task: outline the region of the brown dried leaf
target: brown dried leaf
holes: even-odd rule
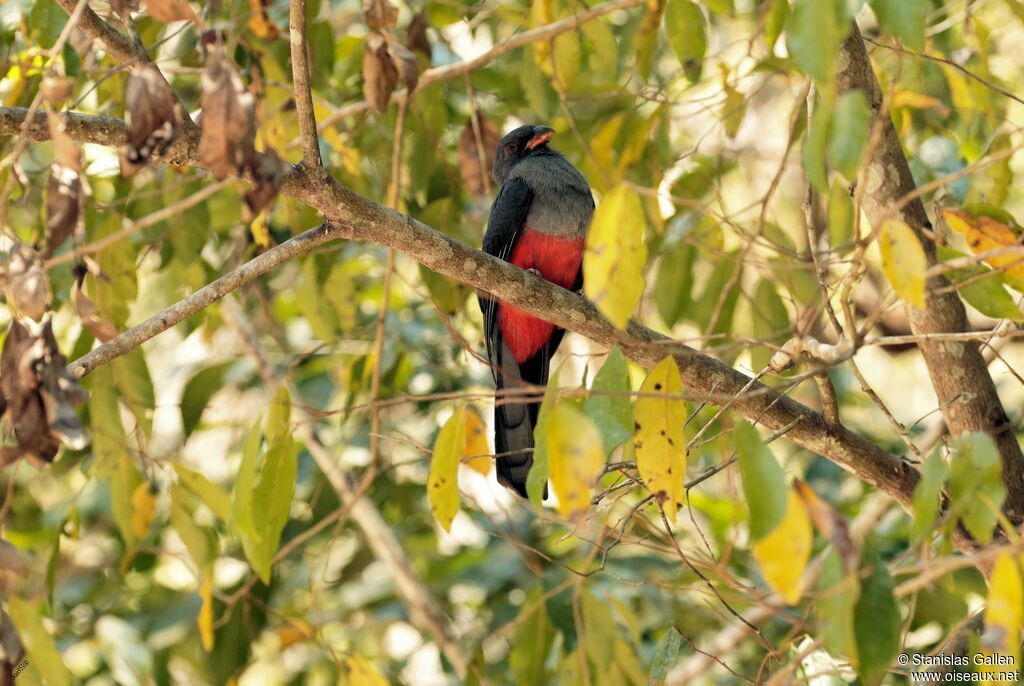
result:
[[[266,7],[270,3],[265,0],[249,0],[251,12],[246,26],[259,38],[266,40],[275,40],[280,34],[280,30],[270,19],[266,11]]]
[[[16,314],[25,315],[36,321],[41,320],[51,300],[50,288],[43,262],[39,255],[29,247],[19,243],[12,248],[7,261],[4,288],[4,292],[8,305]]]
[[[62,102],[69,98],[73,91],[73,81],[67,77],[48,75],[42,81],[40,87],[40,93],[47,102],[51,104],[57,104]]]
[[[425,10],[420,10],[412,19],[407,29],[405,46],[413,50],[417,50],[423,53],[429,58],[432,53],[432,47],[426,32],[430,25]]]
[[[116,326],[110,321],[99,315],[94,304],[82,288],[85,275],[82,271],[72,286],[72,300],[76,310],[83,324],[90,333],[102,342],[108,341],[116,337],[118,333]]]
[[[165,23],[180,21],[191,21],[197,25],[201,25],[201,21],[187,1],[188,0],[146,0],[146,7],[150,15],[158,21]]]
[[[497,128],[493,122],[477,112],[475,115],[482,149],[478,144],[477,138],[472,119],[467,122],[460,136],[458,148],[459,171],[464,184],[471,195],[477,197],[486,193],[490,186],[490,172],[494,158],[494,152],[500,143],[501,138]]]
[[[364,47],[364,55],[362,69],[364,82],[363,87],[364,96],[371,106],[379,112],[384,112],[388,105],[390,97],[398,82],[398,71],[389,53],[386,39],[380,33],[372,33],[367,37]]]
[[[372,31],[377,32],[394,27],[397,21],[398,13],[398,8],[387,0],[363,0],[364,13],[367,26]]]
[[[3,457],[12,459],[20,449],[22,456],[37,466],[45,465],[55,457],[62,441],[77,450],[86,446],[85,432],[73,407],[85,401],[85,393],[67,370],[65,357],[59,353],[49,320],[43,326],[39,336],[32,335],[26,326],[15,320],[10,327],[0,357],[0,389],[6,402],[6,413],[18,445],[16,449],[7,445]]]
[[[52,254],[78,227],[84,204],[83,183],[80,175],[81,165],[81,154],[79,148],[65,131],[66,122],[63,116],[59,115],[48,109],[47,113],[51,138],[55,146],[56,158],[51,166],[46,195],[46,224],[47,246],[46,255]]]
[[[0,570],[8,571],[23,575],[27,570],[20,553],[16,547],[6,540],[0,538]]]
[[[854,571],[858,568],[859,560],[859,554],[853,541],[846,521],[840,513],[828,503],[820,498],[807,483],[801,480],[797,480],[793,483],[797,493],[803,501],[814,525],[821,535],[830,541],[843,564],[844,569],[848,572]]]
[[[250,216],[255,215],[272,205],[280,188],[287,169],[286,165],[273,148],[268,147],[263,153],[256,155],[254,159],[250,161],[249,170],[254,182],[254,187],[244,194],[244,199]]]
[[[251,94],[246,91],[238,75],[227,62],[222,49],[213,49],[209,54],[201,81],[202,89],[202,99],[201,138],[198,150],[201,164],[210,169],[216,179],[220,180],[232,173],[240,173],[254,154],[253,142],[255,134],[255,101]]]
[[[146,64],[135,69],[128,81],[125,96],[126,121],[128,128],[128,136],[120,156],[122,176],[130,176],[148,164],[152,156],[163,154],[180,132],[181,122],[175,97],[160,72],[152,65]]]
[[[410,94],[414,91],[419,79],[419,65],[414,53],[396,40],[388,38],[388,50],[397,69],[400,80],[406,87]]]

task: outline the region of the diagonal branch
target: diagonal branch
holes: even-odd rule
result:
[[[957,343],[929,340],[926,336],[918,342],[950,433],[955,436],[973,432],[985,432],[993,438],[1000,452],[1007,494],[1006,511],[1016,522],[1024,516],[1024,458],[976,340]],[[902,146],[888,113],[880,124],[880,137],[870,160],[861,167],[858,179],[858,191],[865,214],[876,228],[889,218],[897,218],[907,223],[916,233],[924,249],[930,269],[938,263],[931,225],[920,198],[904,202],[916,189]],[[909,306],[912,331],[918,335],[965,332],[970,330],[964,305],[957,294],[947,288],[949,284],[945,277],[930,270],[927,286],[925,310]],[[843,43],[838,59],[836,88],[838,94],[860,89],[866,96],[876,119],[885,112],[882,93],[858,28],[854,24],[850,35]]]
[[[818,412],[709,357],[632,321],[625,332],[614,328],[588,300],[443,234],[414,219],[365,198],[327,178],[299,168],[286,178],[281,193],[321,211],[328,223],[297,236],[259,256],[75,361],[70,368],[77,378],[123,354],[231,292],[286,261],[309,253],[317,246],[336,238],[372,241],[405,253],[438,273],[487,292],[519,308],[607,346],[619,345],[626,356],[649,369],[669,353],[675,357],[688,390],[721,400],[729,399],[736,410],[775,432],[788,428],[787,438],[810,451],[826,457],[892,497],[909,510],[919,474],[910,465],[844,426],[830,426]],[[124,123],[110,118],[74,115],[69,128],[72,137],[118,146],[124,139]],[[26,111],[0,107],[0,135],[11,135],[19,128]],[[194,148],[187,139],[171,151],[179,164],[197,164]],[[46,138],[46,128],[34,125],[29,129],[37,137]]]
[[[295,100],[303,152],[303,164],[311,170],[321,170],[322,166],[311,89],[307,24],[307,0],[291,0],[290,6],[289,35]]]
[[[520,47],[548,40],[573,30],[590,20],[617,11],[631,8],[644,4],[647,0],[611,0],[556,22],[516,34],[509,38],[496,44],[493,48],[471,59],[429,69],[421,74],[416,89],[417,93],[433,83],[453,79],[470,73],[482,67],[498,57]],[[319,124],[322,131],[349,117],[363,113],[369,109],[369,104],[364,100],[347,105],[334,111]],[[401,102],[409,96],[408,91],[404,89],[392,94],[390,102]]]

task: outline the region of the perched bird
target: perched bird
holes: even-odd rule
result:
[[[547,145],[555,132],[547,126],[524,125],[505,135],[495,154],[492,176],[500,188],[491,209],[482,250],[569,290],[582,289],[582,262],[585,239],[595,206],[587,180],[564,156]],[[538,394],[500,398],[501,391],[527,385],[546,386],[550,363],[565,330],[483,294],[479,302],[483,313],[488,356],[499,396],[495,409],[495,442],[498,481],[525,498],[527,476],[533,461],[534,433],[541,399]]]

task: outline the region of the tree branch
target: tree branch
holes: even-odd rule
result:
[[[832,460],[866,482],[889,494],[909,510],[919,474],[907,463],[845,427],[830,427],[819,413],[728,366],[632,321],[625,332],[615,328],[584,298],[460,242],[413,219],[356,194],[331,179],[297,167],[285,180],[281,192],[320,211],[328,221],[270,250],[76,360],[68,368],[79,378],[126,352],[284,262],[306,254],[321,244],[336,238],[372,241],[405,253],[436,272],[489,293],[525,311],[607,346],[620,346],[626,356],[649,369],[670,353],[675,357],[687,390],[726,402],[747,417],[774,431],[789,427],[786,437],[808,450]],[[69,134],[81,140],[119,145],[124,136],[124,123],[109,117],[72,116]],[[0,135],[14,134],[20,125],[17,109],[0,108]],[[196,163],[195,147],[185,140],[171,154],[181,163]],[[34,126],[29,129],[41,138],[47,137],[46,129]]]
[[[978,431],[988,433],[998,446],[1003,466],[1003,479],[1007,489],[1006,512],[1017,522],[1024,516],[1024,458],[977,343],[972,341],[957,343],[933,341],[924,338],[918,342],[950,433],[955,436]],[[937,260],[932,227],[919,197],[905,204],[902,199],[915,192],[915,184],[895,128],[883,107],[883,97],[859,30],[854,24],[838,55],[836,89],[838,94],[860,89],[869,100],[877,127],[879,115],[886,118],[880,123],[881,135],[869,161],[861,167],[857,184],[862,206],[871,223],[877,227],[890,218],[897,218],[907,223],[916,233],[926,254],[929,267],[935,267]],[[957,294],[945,289],[950,283],[939,273],[928,278],[925,310],[909,307],[912,330],[917,335],[966,332],[970,330],[964,305]]]
[[[497,44],[486,52],[474,58],[427,70],[421,74],[415,92],[420,92],[433,83],[452,79],[472,72],[487,64],[497,57],[520,47],[550,39],[577,28],[585,22],[618,10],[624,10],[644,4],[645,0],[612,0],[556,22],[517,34]],[[347,105],[334,111],[320,123],[319,128],[322,131],[349,117],[363,113],[369,109],[369,104],[364,100]],[[400,102],[408,97],[408,91],[404,89],[392,94],[390,102]]]
[[[112,27],[87,5],[80,15],[77,26],[90,37],[98,42],[109,55],[128,66],[134,63],[145,64],[153,64],[143,44],[136,38],[128,37]],[[198,133],[198,128],[188,113],[188,109],[182,106],[182,115],[185,131],[189,134]],[[70,16],[75,10],[79,0],[54,0]],[[164,79],[169,89],[179,101],[177,94]]]
[[[307,13],[306,0],[290,0],[289,36],[296,109],[302,143],[304,165],[313,170],[322,170],[322,162],[320,154],[316,121],[312,102],[307,31]]]

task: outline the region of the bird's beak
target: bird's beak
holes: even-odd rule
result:
[[[554,130],[547,127],[536,127],[534,135],[529,141],[526,146],[527,150],[532,150],[550,141],[554,134]]]

